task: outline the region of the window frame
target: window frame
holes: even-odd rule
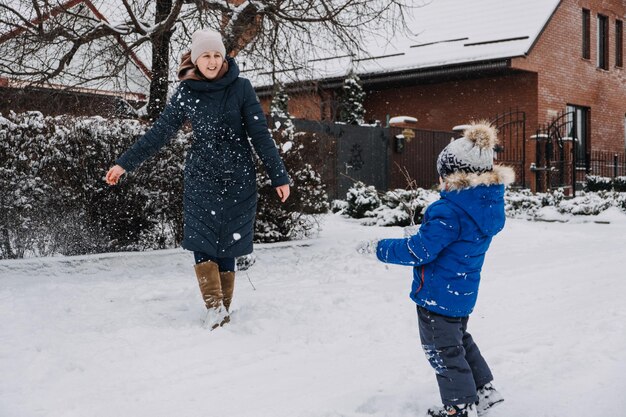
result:
[[[597,14],[597,66],[599,69],[608,70],[609,68],[609,47],[610,49],[609,40],[609,19],[607,15]]]
[[[623,67],[623,21],[619,19],[616,19],[615,24],[615,67]]]
[[[591,41],[591,29],[590,25],[591,19],[591,13],[589,9],[582,8],[582,59],[591,59],[591,53],[590,49]]]
[[[566,104],[566,113],[569,115],[568,120],[571,124],[568,134],[572,139],[578,139],[578,142],[576,146],[576,166],[582,166],[586,164],[587,156],[587,152],[591,149],[590,144],[590,125],[591,121],[590,114],[591,109],[590,107],[573,104]]]

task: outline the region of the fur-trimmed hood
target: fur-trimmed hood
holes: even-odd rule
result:
[[[476,173],[456,173],[446,178],[444,184],[448,187],[440,192],[441,199],[452,203],[456,210],[463,213],[471,218],[482,232],[489,236],[495,235],[503,228],[505,220],[504,203],[505,186],[511,183],[514,179],[514,173],[512,168],[503,166],[494,166],[494,170],[480,174]]]
[[[448,191],[459,190],[475,187],[481,185],[493,185],[500,184],[507,186],[514,182],[515,178],[515,172],[511,167],[500,165],[494,165],[492,171],[481,173],[474,173],[456,172],[446,177],[440,186],[440,190],[444,190]]]

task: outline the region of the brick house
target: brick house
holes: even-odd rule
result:
[[[403,115],[416,118],[415,128],[447,131],[472,119],[488,119],[501,126],[503,150],[499,158],[516,167],[520,185],[540,191],[558,186],[573,187],[583,179],[585,173],[605,175],[624,175],[624,153],[626,146],[626,73],[624,67],[623,21],[626,15],[626,2],[622,0],[530,0],[526,1],[470,0],[459,3],[452,0],[437,0],[415,11],[412,29],[420,34],[416,39],[394,38],[382,49],[373,49],[369,57],[335,57],[334,74],[303,85],[290,85],[290,113],[296,117],[318,120],[334,120],[342,82],[348,68],[355,68],[367,94],[365,105],[368,121],[379,120],[384,124],[391,117]],[[270,86],[258,88],[259,95],[266,104],[271,91]],[[334,57],[314,62],[328,64]],[[497,115],[507,114],[512,109],[516,110],[497,120]],[[574,168],[561,165],[571,163]]]
[[[88,74],[80,65],[85,58],[78,53],[63,75],[59,75],[44,83],[34,83],[29,77],[12,75],[0,71],[0,113],[37,110],[47,115],[69,114],[80,115],[99,115],[108,116],[133,114],[135,109],[143,106],[147,101],[146,93],[149,89],[151,73],[144,63],[119,36],[117,39],[101,39],[99,47],[106,51],[116,51],[125,54],[130,58],[121,75],[111,77],[107,75],[108,56],[98,56],[96,62],[90,62]],[[47,24],[56,19],[66,18],[72,14],[90,18],[96,21],[108,22],[106,18],[90,0],[69,0],[53,8],[40,19],[32,19],[31,25]],[[15,72],[27,72],[30,62],[47,62],[49,56],[62,56],[62,50],[52,45],[34,52],[25,59],[17,59],[9,54],[0,57],[0,62]],[[25,28],[17,28],[0,34],[0,45],[4,51],[19,50],[17,46],[25,32]],[[30,14],[24,11],[25,17]],[[24,61],[28,62],[22,66]]]

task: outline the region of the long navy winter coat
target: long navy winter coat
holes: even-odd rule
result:
[[[430,311],[447,316],[464,317],[471,313],[476,303],[484,258],[493,236],[502,230],[505,222],[504,201],[504,185],[513,181],[514,174],[511,168],[494,166],[494,171],[482,174],[465,174],[447,179],[448,183],[448,191],[441,191],[441,199],[428,206],[419,230],[414,236],[404,239],[384,239],[377,244],[377,256],[379,260],[389,263],[414,266],[413,282],[410,296],[419,305]],[[465,186],[471,182],[473,186]]]
[[[239,70],[234,60],[228,57],[229,70],[223,77],[214,81],[185,80],[181,82],[159,118],[148,132],[115,162],[127,171],[132,171],[148,158],[154,154],[172,138],[186,120],[190,120],[193,130],[193,141],[186,157],[184,175],[184,237],[182,245],[185,249],[202,252],[216,258],[241,256],[252,252],[253,232],[257,199],[256,177],[252,146],[261,159],[274,187],[289,183],[289,177],[268,130],[267,123],[258,99],[249,80],[239,77]]]

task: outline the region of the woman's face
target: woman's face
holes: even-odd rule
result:
[[[224,58],[220,52],[214,51],[209,51],[201,55],[196,61],[196,65],[199,70],[207,79],[211,80],[216,78],[223,64]]]

